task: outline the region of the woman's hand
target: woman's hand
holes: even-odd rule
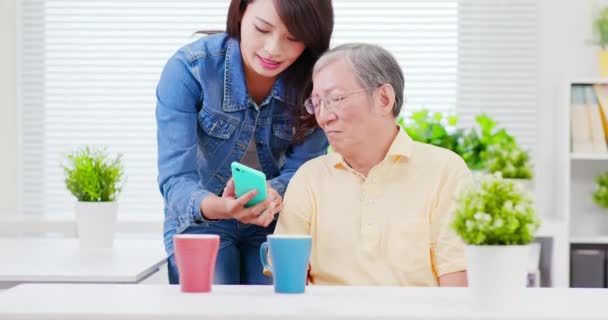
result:
[[[205,218],[210,219],[228,219],[233,218],[247,224],[253,224],[265,227],[269,225],[274,219],[274,215],[280,211],[283,205],[281,196],[267,183],[267,198],[262,202],[250,208],[245,208],[245,204],[257,195],[257,190],[253,190],[246,193],[240,197],[236,198],[233,179],[231,178],[224,189],[222,197],[212,196],[205,198],[201,204],[201,210]]]
[[[246,208],[244,208],[244,204],[246,203],[257,194],[257,191],[250,191],[255,193],[251,198],[247,198],[243,203],[243,207],[233,207],[228,209],[229,214],[234,218],[244,223],[255,224],[263,226],[269,225],[272,221],[276,213],[280,212],[283,206],[282,198],[276,190],[267,182],[267,198],[262,202],[253,207],[249,208],[251,209],[248,213]],[[236,199],[234,183],[233,178],[230,178],[222,194],[222,198]],[[249,194],[249,192],[237,199],[237,200],[241,199]]]

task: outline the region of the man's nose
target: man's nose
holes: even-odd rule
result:
[[[334,113],[329,111],[325,102],[322,100],[319,104],[316,115],[317,120],[318,124],[322,126],[335,119],[335,115]]]

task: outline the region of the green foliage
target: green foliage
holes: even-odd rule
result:
[[[65,177],[65,183],[67,188],[79,201],[88,202],[98,202],[115,201],[116,197],[120,194],[122,187],[118,185],[124,173],[123,167],[121,163],[122,154],[111,160],[107,153],[106,149],[93,149],[86,147],[77,150],[67,156],[69,164],[63,166]]]
[[[452,223],[452,227],[465,243],[473,245],[521,245],[530,243],[534,238],[534,234],[540,225],[540,219],[535,215],[533,201],[520,185],[503,179],[498,173],[493,175],[485,175],[478,184],[471,185],[463,190],[458,198],[456,214]]]
[[[592,42],[598,45],[604,50],[606,50],[608,46],[608,8],[595,8],[599,11],[595,15],[593,23],[593,31],[596,39]]]
[[[485,168],[485,161],[482,156],[486,150],[486,146],[483,142],[476,130],[471,129],[467,132],[463,133],[459,139],[459,142],[457,148],[457,152],[463,159],[467,165],[471,170],[481,170]]]
[[[608,172],[605,172],[596,177],[596,189],[593,194],[593,200],[599,207],[603,208],[608,209]]]
[[[456,129],[457,117],[453,115],[445,117],[440,113],[432,113],[424,109],[413,112],[410,118],[399,117],[398,123],[414,141],[430,144],[448,149],[456,152],[459,138],[462,134],[462,130]]]
[[[472,170],[481,170],[487,168],[487,151],[490,146],[500,143],[505,140],[514,139],[509,135],[507,134],[505,129],[495,130],[497,123],[487,115],[483,114],[476,116],[477,128],[472,128],[459,140],[458,153]]]
[[[515,138],[507,133],[506,129],[496,129],[497,123],[487,115],[481,114],[476,117],[476,122],[479,129],[473,128],[462,137],[458,146],[458,152],[468,165],[470,169],[475,170],[487,169],[489,173],[501,172],[504,178],[532,179],[532,169],[529,160],[529,154],[521,149],[516,142]]]
[[[446,118],[440,113],[432,113],[425,109],[413,112],[410,118],[399,118],[398,123],[414,141],[422,142],[449,149],[459,154],[472,170],[480,170],[486,168],[486,153],[489,146],[506,139],[512,139],[504,129],[495,131],[496,122],[486,115],[483,114],[476,117],[476,122],[479,128],[472,128],[467,131],[457,128],[456,125],[458,120],[457,116],[451,115]]]
[[[529,161],[529,154],[520,148],[516,143],[514,139],[505,140],[500,143],[489,146],[487,153],[487,168],[489,173],[500,172],[504,178],[519,179],[531,179],[533,175],[532,172],[532,167]]]
[[[456,127],[458,117],[453,115],[445,117],[440,113],[432,113],[424,109],[415,112],[408,118],[399,118],[398,123],[414,141],[430,144],[449,149],[460,155],[471,170],[482,170],[487,169],[490,173],[499,172],[506,178],[532,179],[531,165],[529,161],[529,155],[518,146],[513,136],[509,135],[505,129],[497,129],[497,123],[491,118],[484,114],[478,115],[475,119],[477,126],[466,131]]]

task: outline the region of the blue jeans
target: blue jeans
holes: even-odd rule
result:
[[[266,228],[254,225],[244,224],[233,219],[228,220],[212,221],[205,226],[201,225],[188,227],[183,233],[192,234],[216,234],[220,236],[220,244],[216,264],[214,276],[214,284],[272,284],[272,278],[263,274],[263,267],[260,260],[259,248],[262,243],[266,241],[266,236],[273,233],[276,223],[276,219]],[[170,255],[168,263],[169,284],[179,284],[179,278],[174,255]]]

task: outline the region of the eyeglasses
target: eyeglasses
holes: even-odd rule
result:
[[[308,98],[304,101],[304,105],[308,113],[313,115],[319,112],[321,106],[321,102],[323,102],[327,111],[330,112],[335,112],[338,108],[343,100],[355,94],[367,91],[367,89],[362,89],[344,93],[335,93],[333,92],[324,97],[313,96]]]

